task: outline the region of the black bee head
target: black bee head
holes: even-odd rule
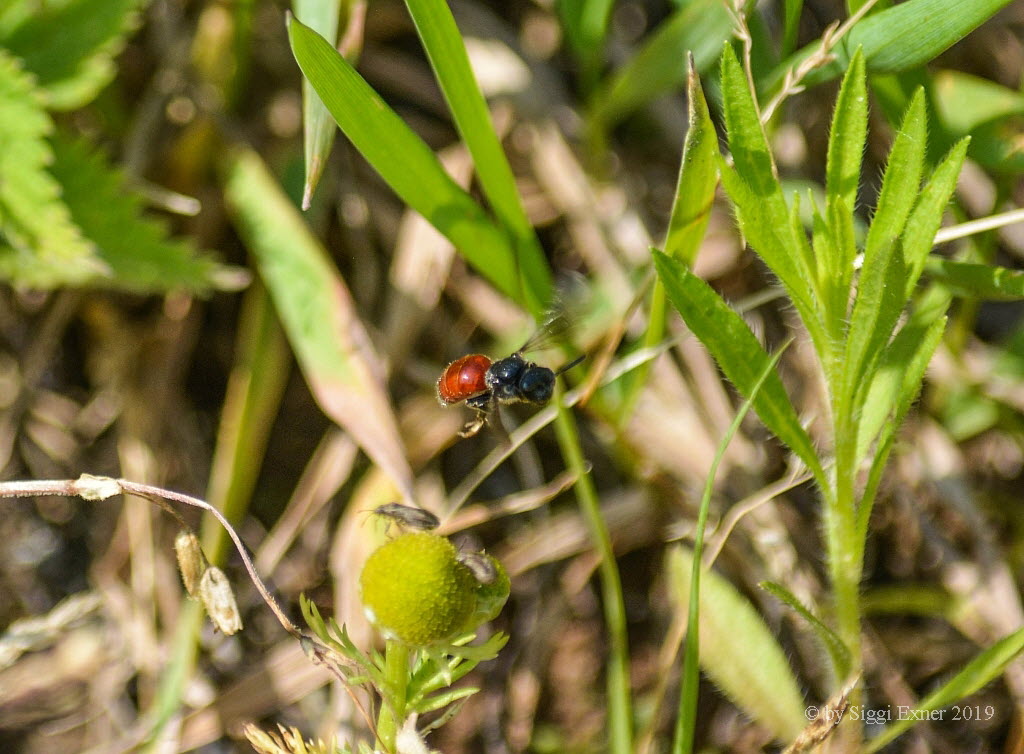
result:
[[[531,365],[522,371],[518,384],[519,399],[528,402],[536,404],[545,404],[552,398],[555,376],[553,371],[545,367]]]

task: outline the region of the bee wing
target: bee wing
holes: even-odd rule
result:
[[[559,277],[554,298],[537,328],[518,351],[522,352],[543,350],[566,342],[568,333],[575,325],[582,313],[586,311],[592,294],[583,276],[577,273],[561,272]]]

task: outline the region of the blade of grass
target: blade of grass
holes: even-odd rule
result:
[[[724,42],[729,39],[732,29],[732,22],[724,3],[719,0],[694,0],[687,3],[667,19],[663,21],[639,50],[626,64],[602,81],[594,96],[594,103],[591,115],[596,127],[609,129],[625,116],[656,98],[684,85],[688,75],[683,63],[687,55],[692,55],[698,72],[705,73],[718,58]]]
[[[555,429],[561,452],[569,469],[577,477],[574,487],[581,512],[589,530],[592,542],[600,558],[599,570],[603,608],[609,635],[609,655],[606,671],[606,684],[608,699],[608,749],[611,754],[632,754],[632,707],[630,686],[628,638],[625,608],[620,576],[610,535],[600,509],[600,505],[591,475],[590,465],[584,458],[576,425],[571,410],[563,405],[561,389],[556,387],[555,404],[557,411],[555,418]]]
[[[418,212],[452,242],[467,261],[507,296],[525,305],[514,242],[467,192],[460,188],[444,170],[435,154],[398,116],[326,40],[291,17],[288,26],[293,53],[300,67],[346,136],[403,201]],[[528,300],[544,300],[545,291],[532,291]]]
[[[302,86],[303,110],[303,141],[306,173],[302,199],[302,209],[307,210],[311,206],[312,196],[319,181],[334,141],[337,125],[307,79],[303,79]],[[337,40],[342,0],[293,0],[292,7],[296,17],[300,19],[310,28],[328,40]]]
[[[689,59],[688,102],[688,124],[669,224],[666,234],[664,248],[665,253],[692,266],[707,231],[717,180],[718,141],[692,55]],[[653,348],[663,341],[665,328],[666,302],[664,287],[657,279],[652,290],[647,329],[643,339],[643,348]],[[629,381],[619,412],[622,422],[631,417],[640,393],[646,383],[651,367],[651,362],[644,362]]]
[[[693,750],[696,727],[696,714],[699,689],[700,646],[700,630],[687,630],[683,649],[679,712],[674,733],[673,750],[675,754],[690,754]],[[751,397],[744,401],[730,425],[720,440],[706,478],[697,518],[692,556],[692,563],[703,563],[704,538],[713,490],[718,468],[731,440],[752,406],[752,400],[774,372],[775,367],[789,343],[785,343],[769,360],[753,385]],[[691,568],[688,601],[687,628],[700,626],[701,567]]]
[[[286,197],[257,154],[241,150],[228,161],[225,189],[226,199],[241,234],[253,254],[312,393],[325,414],[349,432],[376,465],[384,471],[407,499],[411,499],[411,471],[407,462],[395,418],[381,380],[384,370],[375,354],[346,287],[321,245],[308,229],[295,205]]]
[[[885,727],[879,735],[868,742],[864,750],[869,754],[882,748],[920,721],[929,719],[928,713],[945,707],[972,694],[1000,675],[1007,664],[1024,651],[1024,629],[1020,629],[1000,640],[977,656],[950,680],[930,694],[915,707],[909,710],[896,721]]]
[[[528,310],[539,320],[551,302],[552,277],[518,193],[512,171],[493,126],[487,105],[471,68],[466,48],[447,2],[443,0],[405,0],[461,137],[473,159],[480,185],[497,217],[514,241],[519,271],[523,277],[522,300],[526,301]]]

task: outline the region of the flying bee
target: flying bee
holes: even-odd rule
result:
[[[493,584],[497,578],[498,572],[491,558],[480,552],[459,552],[455,558],[468,568],[479,583],[485,585]]]
[[[389,523],[396,523],[405,529],[421,531],[430,531],[440,527],[440,521],[436,515],[424,509],[405,505],[397,502],[393,502],[378,506],[371,512],[375,515],[388,519]]]
[[[437,381],[438,401],[447,406],[463,402],[476,411],[476,417],[465,425],[459,436],[470,437],[478,433],[500,404],[524,403],[541,406],[549,402],[553,394],[556,377],[580,363],[583,355],[555,371],[525,359],[524,353],[542,349],[565,332],[569,325],[567,317],[560,312],[547,320],[522,346],[509,356],[493,361],[484,354],[469,354],[450,363]]]

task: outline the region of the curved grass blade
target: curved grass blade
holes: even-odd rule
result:
[[[674,734],[673,751],[679,754],[688,754],[692,752],[696,728],[696,715],[699,690],[700,638],[701,631],[687,631],[683,651],[679,711]],[[707,474],[698,513],[692,555],[693,562],[703,563],[704,536],[718,467],[733,437],[752,406],[752,398],[748,398],[739,409],[730,425],[720,440],[710,468]],[[700,626],[700,604],[702,568],[691,568],[687,612],[687,626]],[[759,376],[752,390],[753,397],[757,395],[764,383],[774,372],[775,366],[787,346],[788,342],[773,355]]]
[[[864,752],[876,752],[921,720],[929,719],[927,713],[938,710],[964,698],[977,691],[1000,675],[1007,664],[1024,651],[1024,628],[1000,640],[977,656],[952,678],[897,720],[884,728],[881,734],[867,742]]]
[[[245,150],[231,157],[224,190],[241,235],[253,253],[304,375],[317,402],[325,413],[353,436],[370,458],[389,476],[407,498],[411,498],[411,474],[391,407],[380,379],[382,371],[344,282],[327,259],[326,252],[308,229],[298,211],[276,183],[257,154]]]
[[[472,70],[463,40],[447,3],[443,0],[405,0],[461,137],[473,159],[480,185],[497,217],[514,241],[519,269],[524,279],[523,296],[531,313],[539,320],[551,302],[552,276],[520,199],[512,171],[493,126],[487,105]]]
[[[545,291],[531,291],[528,298],[523,295],[514,242],[503,229],[496,225],[479,204],[447,175],[436,156],[326,40],[293,18],[289,18],[288,27],[293,53],[300,67],[346,136],[396,193],[451,241],[469,263],[506,295],[524,305],[529,300],[544,300]]]

